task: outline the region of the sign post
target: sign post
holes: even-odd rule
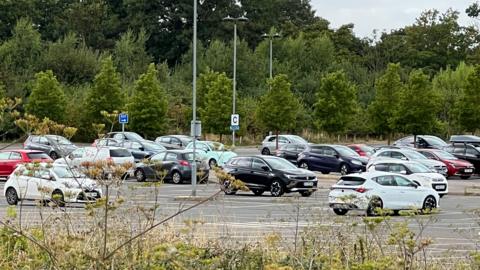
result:
[[[129,121],[128,114],[126,113],[120,113],[118,117],[119,117],[119,122],[122,126],[122,133],[124,132],[124,128],[125,124],[128,124],[128,119]]]
[[[231,117],[231,121],[230,130],[234,132],[239,130],[239,120],[240,122],[239,114],[232,114]],[[233,139],[232,144],[233,148],[235,146],[235,142]]]

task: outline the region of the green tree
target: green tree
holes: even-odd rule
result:
[[[391,134],[396,131],[394,123],[398,104],[399,104],[400,94],[403,90],[404,85],[401,80],[400,75],[401,68],[399,64],[394,64],[390,63],[385,72],[376,82],[375,87],[375,96],[373,101],[368,108],[368,113],[373,130],[377,133],[387,135],[388,144],[390,144]]]
[[[102,123],[107,124],[100,112],[103,111],[111,112],[115,110],[122,110],[124,103],[124,96],[122,93],[120,78],[119,74],[117,73],[111,57],[107,57],[102,62],[101,70],[95,77],[93,85],[89,90],[85,102],[85,109],[84,126],[86,129],[90,129],[92,123]]]
[[[395,122],[396,128],[400,131],[414,135],[414,140],[416,143],[416,135],[434,132],[438,126],[437,116],[439,101],[439,97],[433,88],[428,76],[420,70],[414,70],[410,73],[407,85],[401,93],[398,107],[395,118]]]
[[[127,107],[129,114],[131,120],[128,127],[139,132],[146,138],[152,138],[159,135],[164,131],[167,121],[166,115],[167,111],[168,103],[164,89],[161,86],[157,76],[157,71],[155,64],[151,63],[148,67],[146,73],[142,74],[135,83],[133,94]]]
[[[350,124],[351,119],[356,112],[358,104],[356,98],[357,96],[356,89],[353,83],[349,81],[343,71],[338,71],[336,72],[330,73],[321,79],[321,85],[319,90],[317,93],[317,100],[315,104],[315,119],[319,128],[331,134],[338,134],[346,132]]]
[[[206,93],[204,97],[204,104],[202,108],[200,108],[200,114],[205,131],[208,132],[220,135],[220,141],[222,141],[222,135],[230,132],[229,126],[230,122],[230,116],[232,109],[232,81],[227,77],[225,73],[220,73],[212,71],[204,75],[203,73],[200,77],[204,76],[203,80],[206,84]]]
[[[473,71],[468,75],[465,83],[464,90],[457,103],[455,107],[455,111],[457,119],[459,125],[462,130],[470,132],[474,132],[480,128],[480,108],[479,104],[480,100],[480,65],[476,65]]]
[[[35,75],[36,78],[32,92],[28,99],[28,102],[25,108],[27,112],[36,116],[40,119],[42,119],[46,117],[57,122],[62,122],[65,120],[66,104],[65,93],[51,70],[47,70],[46,72],[40,72]]]
[[[291,90],[291,84],[286,75],[280,74],[269,80],[268,81],[269,90],[262,96],[256,111],[256,118],[264,129],[274,131],[277,136],[280,131],[287,131],[295,128],[295,122],[299,108],[299,101],[294,95]],[[278,136],[277,137],[276,147],[278,150]]]
[[[113,53],[113,57],[115,64],[125,80],[132,81],[140,75],[145,72],[152,59],[145,50],[145,44],[148,36],[143,28],[138,34],[134,34],[134,32],[130,30],[121,35],[119,40],[115,44],[115,48]]]

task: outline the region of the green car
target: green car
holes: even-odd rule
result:
[[[205,160],[207,160],[210,168],[217,166],[222,166],[231,158],[237,156],[237,154],[231,151],[225,149],[225,146],[221,143],[209,141],[196,141],[196,148],[198,152],[205,152],[202,156]],[[187,145],[186,149],[193,150],[193,141]]]

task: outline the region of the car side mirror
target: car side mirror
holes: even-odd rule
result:
[[[267,166],[262,166],[261,168],[265,171],[270,171],[270,168]]]
[[[337,154],[334,154],[334,157],[338,159],[339,158],[341,157]]]

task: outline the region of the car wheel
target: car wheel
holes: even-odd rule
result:
[[[348,210],[347,209],[335,208],[333,210],[335,214],[343,216],[344,215],[348,213]]]
[[[460,178],[465,180],[470,178],[472,176],[468,175],[462,175],[464,176],[460,176]]]
[[[17,204],[19,200],[18,195],[16,191],[13,187],[11,187],[7,189],[6,194],[6,199],[8,204],[11,205],[17,205]]]
[[[372,216],[376,215],[376,210],[377,208],[382,209],[383,207],[383,203],[381,199],[379,198],[373,198],[370,202],[367,208],[367,216]]]
[[[175,184],[181,184],[182,180],[181,174],[177,171],[174,171],[172,174],[172,182]]]
[[[422,209],[424,211],[431,211],[437,207],[437,203],[435,198],[432,196],[427,196],[424,201]]]
[[[52,201],[55,202],[56,205],[60,207],[64,207],[65,205],[64,197],[63,193],[59,190],[55,190],[52,194]]]
[[[253,192],[255,196],[261,196],[264,192],[264,190],[256,189],[252,189],[251,191]]]
[[[347,164],[342,164],[340,168],[340,171],[341,175],[347,175],[349,172],[349,168]]]
[[[55,160],[59,158],[58,154],[54,151],[52,151],[49,156],[54,160]]]
[[[146,177],[144,171],[141,169],[137,169],[134,174],[137,181],[138,182],[142,182],[146,180]]]
[[[217,167],[217,163],[215,159],[210,159],[209,161],[209,165],[210,169],[212,169],[216,167]]]
[[[284,191],[284,188],[282,183],[278,180],[274,180],[271,185],[270,189],[271,195],[275,197],[279,197],[283,195]]]
[[[235,195],[237,191],[231,187],[230,183],[225,189],[224,192],[227,195]]]
[[[301,162],[298,167],[306,170],[309,170],[309,167],[307,163],[305,162]]]
[[[312,195],[314,193],[311,191],[300,191],[301,196],[304,197],[308,197]]]
[[[267,148],[263,148],[261,152],[262,155],[270,155],[270,150]]]

